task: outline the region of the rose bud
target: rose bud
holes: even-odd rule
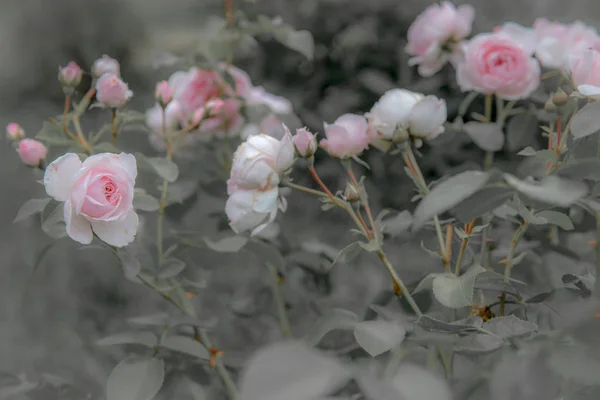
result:
[[[96,92],[97,90],[96,99],[102,104],[109,107],[117,108],[123,105],[133,96],[133,92],[129,90],[128,85],[124,82],[116,75],[107,73],[101,76],[96,83]]]
[[[156,85],[155,96],[156,100],[163,108],[167,106],[171,101],[173,97],[173,91],[168,82],[166,81],[161,81]]]
[[[28,166],[35,167],[39,167],[43,160],[46,158],[48,150],[44,144],[36,140],[27,138],[20,141],[17,151],[23,163]]]
[[[66,67],[61,67],[59,70],[58,78],[62,86],[67,89],[71,89],[79,85],[82,79],[83,73],[80,67],[74,62],[69,62]]]
[[[13,122],[8,124],[6,130],[7,135],[8,139],[12,140],[13,141],[17,141],[22,140],[25,136],[25,132],[23,128],[18,124]]]
[[[307,128],[296,129],[296,133],[292,139],[297,153],[300,157],[307,158],[312,157],[315,153],[318,146],[316,138],[316,134],[312,134]],[[287,127],[284,128],[289,131]]]
[[[103,55],[103,56],[95,61],[92,67],[92,75],[94,79],[99,79],[103,75],[107,73],[115,75],[120,77],[120,65],[118,61],[112,58],[107,55]]]
[[[320,140],[320,146],[328,152],[332,156],[336,158],[344,159],[359,155],[368,148],[369,139],[367,135],[367,130],[368,126],[364,117],[359,115],[351,114],[344,114],[335,120],[333,124],[324,124],[326,139]]]

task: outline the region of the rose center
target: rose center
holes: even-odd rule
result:
[[[104,195],[107,202],[113,206],[117,204],[120,196],[119,197],[119,192],[118,188],[114,183],[112,180],[108,179],[104,184],[103,189]]]

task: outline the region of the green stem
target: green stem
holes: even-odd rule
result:
[[[159,266],[161,266],[164,260],[163,243],[163,224],[167,198],[169,181],[163,180],[160,200],[157,221],[157,253]],[[171,138],[167,136],[166,127],[166,113],[164,107],[162,110],[162,124],[163,136],[167,144],[167,152],[166,157],[170,162],[172,158],[172,147]]]
[[[492,122],[492,105],[493,95],[488,93],[485,97],[484,114],[487,122],[490,123]],[[484,167],[485,171],[492,168],[494,157],[494,152],[488,151],[485,154]]]
[[[529,223],[526,219],[521,226],[516,229],[510,244],[507,260],[504,273],[504,282],[508,283],[510,279],[511,273],[513,266],[513,262],[516,250],[517,247],[524,234],[527,229]],[[505,302],[505,293],[503,292],[500,299],[500,305],[499,312],[500,316],[504,316]]]
[[[469,241],[469,237],[465,237],[462,241],[459,253],[457,259],[455,267],[455,275],[458,277],[460,274],[460,270]]]
[[[266,265],[268,269],[272,279],[272,289],[274,297],[276,302],[279,319],[280,327],[283,337],[287,338],[292,336],[292,332],[291,327],[288,316],[285,302],[281,288],[281,279],[276,267],[271,263],[267,262]]]
[[[423,316],[422,312],[416,303],[402,280],[397,274],[384,252],[380,248],[377,253],[380,259],[392,277],[394,283],[395,289],[398,288],[399,289],[399,293],[403,294],[409,304],[414,312],[419,317]]]
[[[596,297],[600,297],[600,213],[597,213],[596,216],[596,248],[595,246],[597,260],[596,261],[596,276],[597,276],[593,292]]]

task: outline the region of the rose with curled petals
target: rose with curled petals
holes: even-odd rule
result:
[[[68,153],[58,158],[47,167],[44,177],[44,183],[47,194],[58,201],[64,202],[64,216],[67,233],[73,240],[83,244],[91,244],[94,233],[103,241],[111,246],[122,247],[132,242],[137,232],[139,221],[138,216],[133,208],[134,185],[137,174],[136,158],[130,154],[116,154],[104,153],[88,157],[83,163],[75,153]]]

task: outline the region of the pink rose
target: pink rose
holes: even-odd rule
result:
[[[222,63],[218,66],[233,77],[235,84],[235,88],[229,88],[234,90],[232,91],[228,90],[229,94],[242,97],[248,97],[251,89],[254,88],[250,78],[246,72],[237,67],[224,63]]]
[[[13,122],[14,123],[9,123],[6,128],[7,138],[14,141],[18,141],[24,138],[25,136],[25,132],[23,128],[18,124]]]
[[[367,134],[368,124],[363,116],[352,114],[345,114],[336,119],[332,125],[325,123],[324,127],[326,138],[320,141],[320,146],[328,152],[334,157],[344,159],[359,155],[368,148],[369,138]]]
[[[74,62],[70,62],[64,67],[60,68],[58,78],[60,82],[63,86],[70,87],[76,87],[80,83],[82,79],[83,73],[80,67]]]
[[[169,84],[173,91],[173,98],[179,101],[186,115],[190,114],[199,108],[204,107],[208,101],[220,97],[223,90],[223,83],[221,78],[217,72],[196,68],[192,68],[188,71],[180,71],[172,74],[169,80]]]
[[[120,65],[118,61],[112,58],[107,55],[103,55],[102,57],[98,59],[93,63],[92,70],[92,75],[96,80],[106,73],[115,75],[120,77]]]
[[[173,97],[173,91],[169,85],[168,81],[161,81],[156,85],[155,94],[155,99],[162,107],[166,107],[171,101]]]
[[[459,42],[470,34],[474,16],[474,8],[468,5],[462,5],[457,8],[451,2],[445,1],[440,4],[433,4],[420,14],[409,28],[408,33],[408,42],[405,51],[414,57],[408,62],[412,65],[419,65],[418,73],[424,76],[431,76],[441,69],[449,59],[449,53],[444,50],[448,42]]]
[[[295,134],[292,139],[298,155],[301,157],[307,158],[313,156],[316,151],[318,147],[316,138],[316,134],[311,133],[307,128],[300,128],[302,129],[297,129]],[[289,133],[289,130],[286,126],[285,128]]]
[[[538,18],[534,23],[534,29],[538,38],[538,42],[536,48],[536,56],[543,67],[550,68],[562,68],[566,64],[569,45],[569,32],[570,28],[567,25],[555,22],[551,22],[544,18]]]
[[[244,125],[244,119],[241,114],[242,103],[236,98],[229,98],[224,100],[218,99],[213,100],[208,103],[205,108],[206,113],[202,122],[199,127],[199,132],[207,135],[219,137],[229,137],[239,135]]]
[[[579,21],[577,21],[569,26],[568,39],[568,54],[577,55],[583,51],[591,48],[600,51],[600,37],[596,29]]]
[[[480,34],[473,38],[464,48],[464,59],[457,66],[457,81],[462,91],[475,91],[486,94],[495,94],[499,97],[509,100],[516,100],[526,98],[536,90],[540,81],[540,67],[538,62],[530,56],[530,52],[522,45],[506,35],[498,33],[496,34]]]
[[[577,56],[572,56],[570,59],[570,66],[571,76],[573,83],[579,92],[583,95],[597,99],[600,99],[600,51],[593,49],[590,49],[583,51]]]
[[[48,195],[58,201],[64,202],[64,215],[67,233],[73,240],[83,244],[91,244],[94,234],[111,246],[122,247],[133,241],[137,231],[139,220],[132,204],[137,173],[136,159],[133,155],[122,153],[118,155],[106,153],[90,156],[82,163],[76,154],[70,152],[60,157],[47,167],[44,177],[44,184]]]
[[[536,31],[530,28],[525,27],[519,24],[512,22],[508,22],[503,25],[494,29],[494,33],[498,34],[502,34],[509,37],[523,47],[527,53],[531,55],[535,52],[538,42],[538,36]]]
[[[120,79],[117,75],[106,73],[99,78],[96,84],[96,97],[99,103],[112,108],[117,108],[123,105],[133,96],[133,92],[129,89],[127,84]]]
[[[46,158],[47,152],[48,151],[45,145],[37,140],[27,138],[20,141],[18,146],[17,151],[23,163],[28,166],[34,167],[38,167],[42,161]]]

